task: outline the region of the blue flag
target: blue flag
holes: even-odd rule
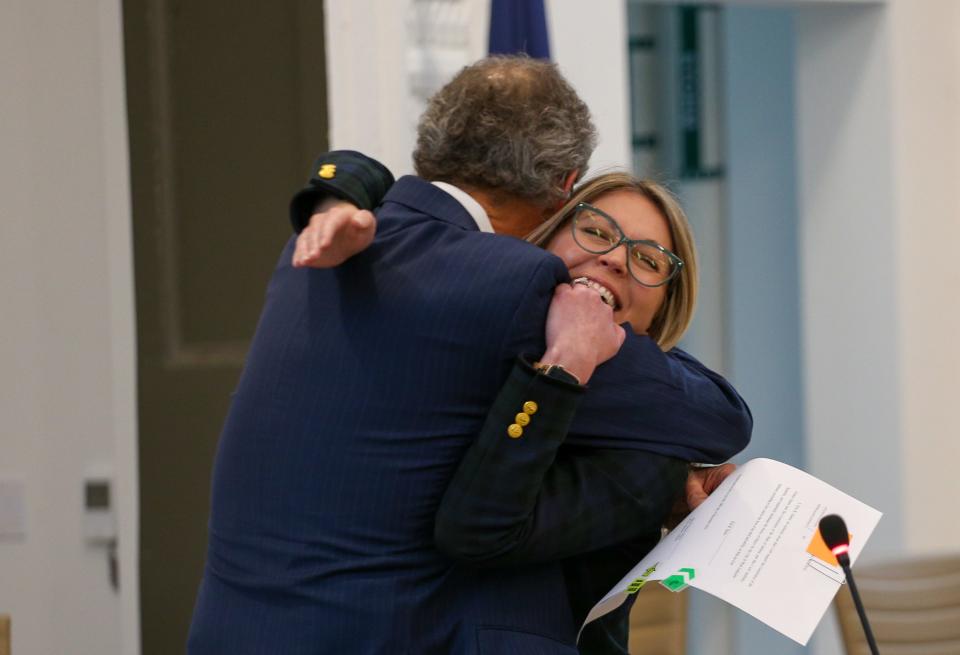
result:
[[[545,9],[543,0],[491,0],[491,13],[489,39],[489,54],[508,54],[525,53],[535,58],[550,59]]]

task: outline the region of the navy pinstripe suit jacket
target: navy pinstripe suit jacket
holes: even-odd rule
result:
[[[544,321],[554,286],[568,277],[560,259],[512,238],[478,233],[469,215],[451,196],[422,180],[407,177],[391,188],[378,215],[378,235],[371,248],[334,270],[292,269],[290,241],[268,288],[266,305],[222,434],[215,465],[208,559],[191,630],[189,651],[195,655],[261,653],[318,655],[351,653],[573,655],[577,625],[567,598],[562,568],[558,561],[483,571],[442,556],[433,543],[434,522],[442,495],[465,451],[478,432],[518,353],[542,353]],[[613,365],[607,378],[599,368],[582,403],[568,443],[589,446],[599,434],[624,448],[650,428],[639,410],[618,405],[625,383],[617,377],[630,368]],[[715,427],[718,417],[743,415],[709,380],[680,379],[696,402],[673,429],[690,429],[700,415]],[[623,357],[639,345],[628,339]]]

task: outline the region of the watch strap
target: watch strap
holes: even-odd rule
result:
[[[572,384],[581,385],[579,378],[567,370],[562,365],[556,364],[542,364],[537,362],[533,365],[539,374],[555,379]]]

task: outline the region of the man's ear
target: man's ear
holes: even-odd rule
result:
[[[566,175],[561,186],[562,193],[561,197],[558,201],[554,211],[560,209],[570,198],[572,194],[572,189],[580,174],[579,169],[575,169]]]

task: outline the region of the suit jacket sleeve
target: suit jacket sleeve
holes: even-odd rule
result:
[[[680,460],[634,450],[567,448],[562,445],[584,388],[538,375],[521,357],[498,396],[475,443],[466,452],[442,500],[435,522],[435,539],[440,550],[453,558],[479,566],[503,566],[561,558],[574,621],[582,622],[589,610],[660,538],[661,527],[686,478],[686,464]],[[585,627],[578,644],[582,655],[627,655],[630,601]],[[511,436],[506,430],[532,401],[537,407],[519,438]]]
[[[722,463],[748,445],[752,429],[752,418],[748,406],[728,381],[679,349],[663,352],[651,337],[629,334],[617,355],[597,368],[590,381],[591,390],[582,402],[572,423],[568,443],[603,448],[633,448],[676,457],[692,462]]]
[[[596,369],[588,390],[539,375],[522,361],[515,363],[486,417],[477,438],[466,451],[439,506],[435,524],[436,545],[453,557],[476,564],[493,566],[562,559],[658,532],[683,486],[688,461],[709,461],[705,456],[729,458],[746,443],[751,422],[745,405],[729,384],[690,361],[663,354],[650,338],[628,338],[619,355]],[[543,328],[556,277],[544,274],[532,278],[511,319],[512,328],[500,346],[502,352],[512,358],[529,351],[537,341],[543,347]],[[530,399],[540,406],[519,438],[511,438],[507,431]],[[712,441],[717,446],[708,453],[696,447],[701,441]],[[676,448],[681,440],[693,448]]]
[[[380,205],[383,198],[394,181],[394,177],[388,169],[377,161],[358,152],[346,150],[323,153],[315,160],[307,185],[293,196],[290,205],[290,221],[297,234],[308,224],[314,208],[318,202],[330,196],[348,200],[361,209],[373,210]]]
[[[518,361],[496,400],[476,441],[467,450],[442,500],[435,523],[435,536],[438,547],[450,556],[476,565],[499,566],[561,559],[641,537],[659,538],[660,528],[685,483],[687,467],[683,460],[641,451],[562,446],[584,388],[539,375],[524,361]],[[533,401],[538,407],[517,439],[507,432],[527,403]]]

